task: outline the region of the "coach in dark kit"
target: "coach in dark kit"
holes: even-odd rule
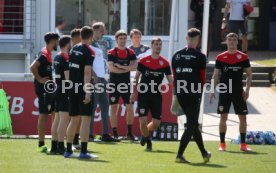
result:
[[[195,28],[189,29],[186,37],[188,46],[183,49],[176,52],[173,57],[171,63],[174,76],[174,93],[173,97],[176,97],[187,118],[187,125],[185,130],[182,136],[178,152],[176,159],[176,162],[183,163],[188,163],[188,162],[183,155],[186,148],[192,137],[193,136],[200,150],[203,157],[205,163],[208,162],[212,154],[206,151],[203,142],[202,135],[199,129],[198,121],[200,108],[201,98],[205,81],[206,57],[205,55],[198,51],[196,49],[199,43],[200,39],[201,32]]]

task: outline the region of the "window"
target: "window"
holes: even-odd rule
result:
[[[22,0],[0,0],[0,34],[4,34],[21,35],[23,34],[24,22],[23,23],[24,11],[24,1]]]
[[[56,0],[56,20],[64,20],[67,26],[62,30],[63,34],[69,34],[71,30],[75,28],[79,28],[85,25],[89,25],[91,26],[94,22],[101,21],[105,23],[108,35],[113,35],[120,27],[120,12],[121,0],[65,0],[67,1],[61,0]]]
[[[170,29],[171,8],[172,2],[171,0],[138,0],[140,1],[134,0],[128,0],[128,31],[129,33],[131,29],[136,28],[137,28],[142,31],[144,35],[169,35]]]

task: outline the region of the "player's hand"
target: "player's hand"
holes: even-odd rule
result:
[[[98,77],[96,76],[92,76],[93,81],[94,83],[98,83]]]
[[[248,91],[244,91],[242,97],[243,95],[243,100],[246,101],[248,100],[249,96],[249,92]]]
[[[137,100],[136,95],[137,94],[132,93],[130,97],[130,103],[133,104],[135,104],[133,103]]]
[[[38,79],[38,82],[42,84],[45,84],[49,79],[50,81],[49,77],[46,77]]]
[[[170,109],[172,114],[175,115],[179,114],[178,113],[179,107],[179,103],[176,95],[173,95],[172,99],[171,108],[172,109]]]
[[[89,104],[91,101],[91,94],[87,93],[86,92],[85,97],[83,101],[84,104]]]
[[[215,93],[210,93],[209,96],[209,103],[212,104],[213,99],[216,99]]]

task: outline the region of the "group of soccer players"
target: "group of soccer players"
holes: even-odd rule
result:
[[[35,78],[35,91],[39,101],[38,136],[39,134],[38,152],[48,152],[44,141],[46,124],[48,115],[55,111],[55,115],[51,127],[52,139],[51,154],[62,154],[66,158],[78,157],[82,159],[92,159],[98,157],[88,153],[87,148],[91,130],[91,121],[98,103],[102,112],[103,136],[102,140],[108,142],[119,142],[117,115],[119,98],[121,97],[126,108],[127,138],[134,141],[136,137],[132,134],[132,126],[134,119],[133,103],[137,100],[141,135],[140,145],[146,145],[146,151],[152,151],[151,133],[158,128],[161,122],[162,112],[162,81],[166,77],[168,84],[173,86],[173,104],[179,104],[187,118],[187,125],[182,137],[175,162],[188,163],[184,156],[184,152],[192,136],[200,149],[204,162],[208,162],[212,154],[205,149],[198,121],[202,92],[205,82],[206,56],[196,49],[200,41],[201,32],[195,28],[189,29],[186,37],[188,45],[174,54],[171,63],[164,57],[160,55],[162,48],[162,40],[157,37],[152,39],[150,47],[140,44],[142,33],[136,29],[131,31],[130,35],[133,45],[126,47],[128,34],[121,29],[115,33],[116,46],[108,51],[103,49],[99,41],[104,34],[105,26],[101,21],[91,27],[87,26],[80,29],[75,29],[71,32],[71,36],[60,36],[55,33],[46,33],[44,38],[46,45],[39,54],[31,66],[31,70]],[[219,94],[219,100],[218,113],[221,114],[220,131],[221,141],[220,150],[225,151],[226,147],[225,142],[226,122],[231,102],[233,102],[235,110],[241,121],[241,137],[242,143],[241,150],[246,151],[250,150],[245,143],[246,121],[247,108],[246,103],[249,93],[251,78],[251,71],[248,57],[237,50],[238,35],[232,33],[227,36],[228,51],[217,57],[215,71],[213,76],[215,85],[217,84],[221,73],[220,82],[229,85],[228,79],[233,79],[232,83],[234,87],[233,93]],[[107,82],[105,78],[106,73],[105,64],[109,72],[109,83],[115,89],[107,95]],[[244,69],[248,77],[246,91],[243,91],[242,76]],[[104,89],[99,93],[89,87],[99,83],[103,84]],[[136,71],[133,87],[133,92],[131,92],[131,79],[130,75],[131,71]],[[109,116],[114,137],[109,136],[108,123]],[[185,81],[187,90],[180,90],[179,81]],[[58,44],[60,51],[52,61],[52,51],[58,51]],[[52,93],[47,90],[51,84],[57,86]],[[80,150],[80,155],[76,155],[73,151],[73,145]],[[124,83],[126,92],[121,92],[120,87]],[[197,87],[193,90],[200,90],[195,94],[192,90],[193,85]],[[152,116],[152,120],[148,122],[149,111]],[[214,94],[210,94],[210,103],[214,97]],[[81,142],[80,147],[78,144],[79,134]],[[105,63],[104,54],[108,55]],[[63,140],[66,139],[66,148]],[[51,83],[52,79],[56,83]],[[54,67],[54,76],[52,71]]]

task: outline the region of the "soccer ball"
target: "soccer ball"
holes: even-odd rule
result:
[[[254,133],[252,131],[248,131],[246,134],[246,143],[249,144],[254,144]]]
[[[274,132],[270,131],[266,131],[264,137],[265,135],[265,140],[266,144],[272,145],[276,145],[276,137]]]
[[[254,144],[261,144],[261,145],[265,144],[265,137],[263,136],[265,136],[263,132],[259,131],[255,132],[254,133]]]

